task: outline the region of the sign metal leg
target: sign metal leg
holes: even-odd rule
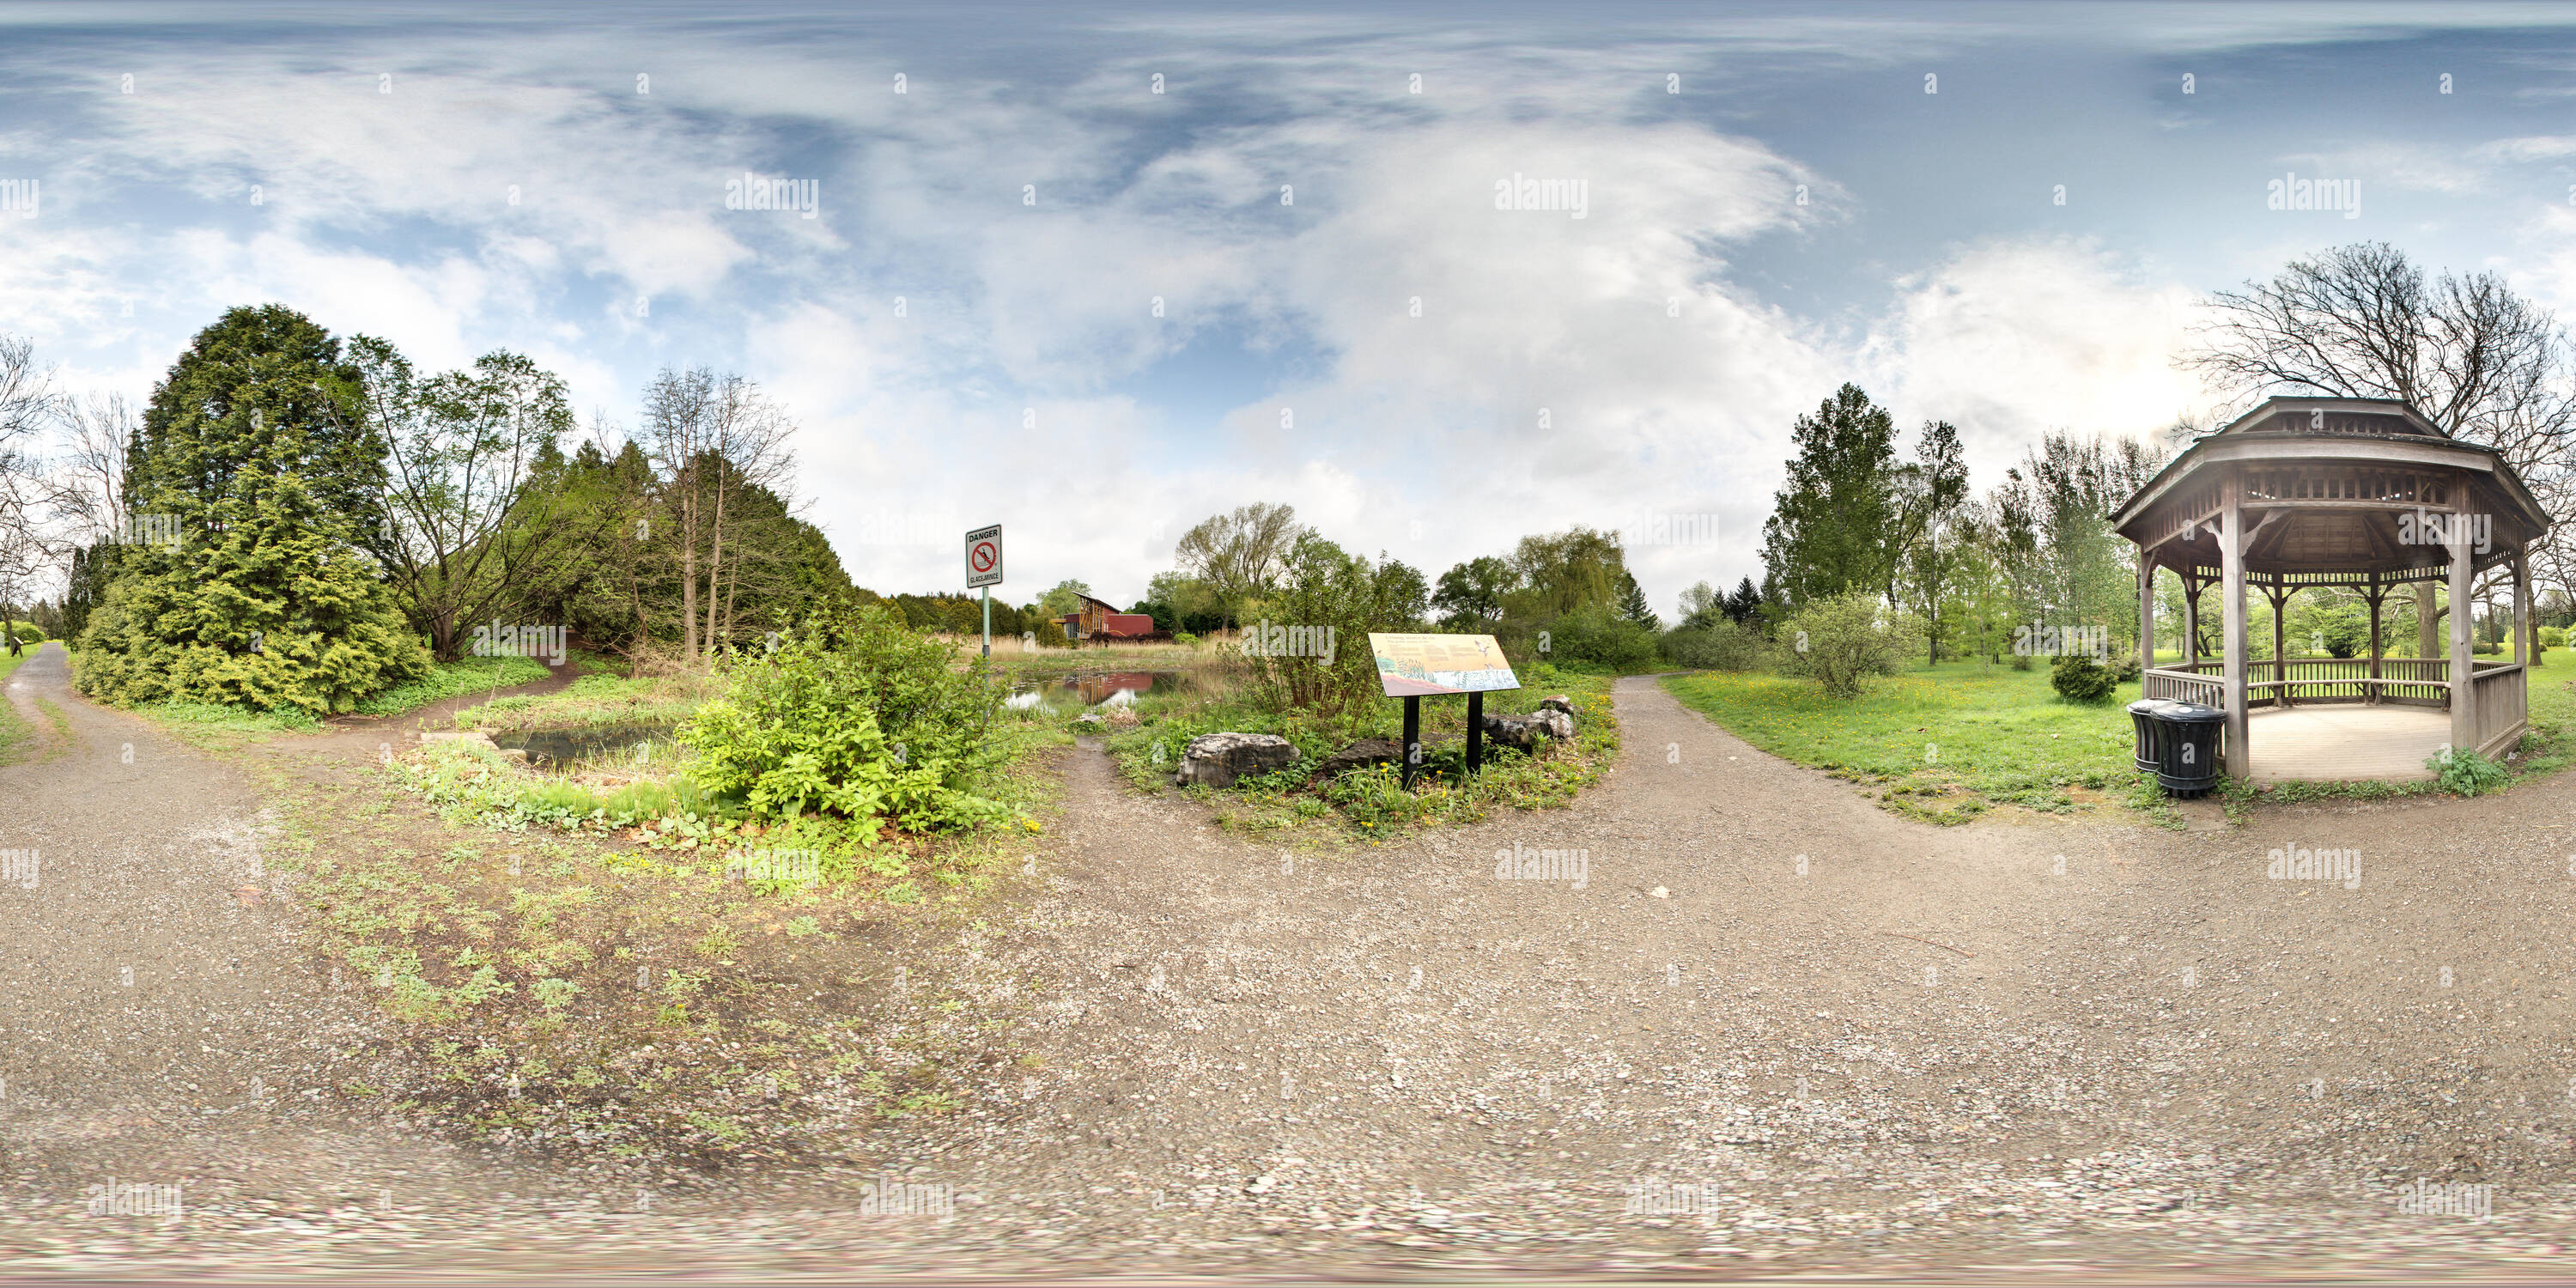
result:
[[[1404,700],[1403,729],[1401,747],[1402,758],[1401,785],[1407,792],[1413,790],[1421,759],[1420,736],[1420,700],[1418,696],[1406,696]]]
[[[1482,691],[1473,691],[1468,694],[1466,744],[1466,767],[1469,775],[1480,771],[1483,742],[1482,719]]]

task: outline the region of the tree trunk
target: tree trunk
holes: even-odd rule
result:
[[[717,467],[716,502],[710,530],[711,552],[708,574],[708,587],[706,647],[710,656],[716,650],[718,638],[717,631],[718,586],[723,570],[723,550],[725,499],[724,466],[720,459]]]

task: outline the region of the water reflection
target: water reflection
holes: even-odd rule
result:
[[[1145,693],[1183,691],[1201,687],[1191,673],[1176,671],[1139,671],[1083,674],[1015,684],[1006,702],[1014,710],[1075,703],[1085,707],[1129,705]]]

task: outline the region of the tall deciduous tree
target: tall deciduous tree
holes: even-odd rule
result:
[[[2179,360],[2239,406],[2280,393],[2399,399],[2410,403],[2456,437],[2495,448],[2516,470],[2551,514],[2565,516],[2576,503],[2576,380],[2568,336],[2553,314],[2516,292],[2499,272],[2429,277],[2404,252],[2383,242],[2339,246],[2289,264],[2271,279],[2209,296],[2201,345]],[[2534,556],[2541,579],[2576,588],[2576,533],[2561,523]]]
[[[484,356],[471,368],[420,381],[408,361],[384,340],[360,336],[349,345],[365,408],[388,444],[389,480],[378,538],[390,574],[439,659],[456,659],[475,624],[507,617],[515,624],[532,606],[556,599],[578,548],[601,539],[604,515],[566,503],[560,439],[575,427],[563,382],[524,356],[504,351]]]
[[[745,487],[777,488],[792,470],[793,458],[786,445],[796,426],[752,381],[698,367],[687,371],[664,370],[649,384],[644,397],[644,440],[662,476],[662,487],[676,530],[680,583],[681,644],[692,658],[711,651],[727,630],[726,616],[737,602],[727,581],[726,551],[740,521],[729,509]]]
[[[1176,564],[1184,571],[1208,585],[1224,604],[1229,623],[1239,624],[1243,603],[1275,587],[1297,540],[1306,530],[1297,525],[1293,506],[1257,502],[1201,521],[1182,536],[1175,549]]]
[[[1898,603],[1897,582],[1909,581],[1917,591],[1926,618],[1929,662],[1940,661],[1940,607],[1949,569],[1956,558],[1956,543],[1948,539],[1954,517],[1969,495],[1968,473],[1959,432],[1945,421],[1925,424],[1914,461],[1899,471],[1896,492],[1896,522],[1888,541],[1887,598],[1892,607]]]

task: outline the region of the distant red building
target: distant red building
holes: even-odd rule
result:
[[[1155,634],[1155,625],[1150,615],[1118,612],[1110,602],[1083,595],[1081,609],[1057,619],[1069,641],[1078,642],[1092,638],[1104,643],[1114,640],[1141,639]]]

